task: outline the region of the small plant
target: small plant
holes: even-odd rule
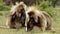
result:
[[[44,1],[42,2],[38,5],[36,5],[37,8],[41,10],[45,10],[43,9],[50,7],[49,5],[51,4],[47,1]]]
[[[0,3],[0,11],[5,11],[10,10],[10,6],[6,6],[2,3]]]
[[[45,11],[49,13],[52,17],[56,15],[56,11],[52,8],[54,7],[51,7],[49,1],[44,1],[39,4],[41,5],[36,5],[36,8],[42,11]]]

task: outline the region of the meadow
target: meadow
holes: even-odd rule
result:
[[[28,32],[25,31],[25,28],[20,28],[20,29],[17,33],[15,29],[7,29],[6,26],[7,14],[8,16],[9,11],[0,11],[0,13],[2,13],[0,16],[0,26],[6,27],[4,28],[0,28],[0,34],[60,34],[60,9],[55,9],[55,10],[54,14],[55,12],[55,16],[53,15],[52,19],[53,17],[53,21],[52,26],[57,30],[55,31],[57,32],[53,33],[49,30],[48,30],[44,32],[40,32],[42,31],[38,28],[34,28],[32,31]]]
[[[57,32],[53,33],[49,30],[48,30],[44,32],[42,32],[39,28],[35,27],[34,28],[32,31],[26,32],[25,30],[25,26],[24,28],[20,28],[19,31],[17,31],[14,29],[7,29],[6,26],[6,22],[10,9],[10,7],[6,8],[6,6],[2,6],[4,5],[0,3],[0,34],[60,34],[60,8],[52,8],[54,9],[50,8],[49,9],[47,8],[44,10],[46,11],[50,14],[52,15],[53,23],[52,21],[52,26],[56,31]],[[42,8],[41,6],[39,9],[38,5],[37,8],[40,10],[41,7]],[[3,27],[5,28],[1,28],[1,26]],[[46,7],[46,6],[45,5],[45,7]],[[42,10],[43,9],[41,9],[41,10]],[[51,10],[50,11],[50,9],[51,9]]]

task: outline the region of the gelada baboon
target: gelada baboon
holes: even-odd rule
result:
[[[28,25],[27,28],[28,30],[32,30],[34,26],[36,26],[40,27],[42,31],[45,31],[47,29],[48,30],[52,30],[54,32],[55,31],[52,27],[52,19],[50,15],[46,12],[43,12],[36,9],[32,7],[33,8],[30,7],[27,12],[29,16],[29,22],[26,24]]]
[[[26,12],[28,13],[29,17],[29,22],[27,23],[28,27],[27,25],[27,30],[31,30],[34,26],[39,26],[37,27],[41,28],[42,32],[43,30],[44,32],[47,27],[47,22],[46,17],[42,14],[43,13],[37,10],[33,7],[30,7]]]
[[[26,17],[25,6],[26,6],[23,2],[19,2],[21,3],[18,3],[14,6],[11,8],[10,15],[8,16],[7,25],[9,28],[18,28],[22,26],[25,26],[25,21]]]

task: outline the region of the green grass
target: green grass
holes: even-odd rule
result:
[[[53,17],[54,21],[52,24],[52,25],[56,30],[56,32],[54,33],[51,32],[50,30],[43,32],[38,28],[34,28],[32,31],[28,32],[25,31],[25,28],[21,28],[17,33],[15,29],[5,29],[7,28],[3,29],[5,28],[0,28],[0,34],[56,34],[60,34],[60,9],[55,9],[55,14],[57,15],[53,15],[52,19]],[[0,11],[0,13],[4,14],[0,16],[0,26],[2,26],[6,27],[6,24],[5,26],[7,17],[6,14],[7,16],[9,12],[5,11]]]

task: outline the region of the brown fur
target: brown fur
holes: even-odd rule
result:
[[[55,30],[52,26],[52,23],[53,21],[51,17],[47,12],[43,12],[43,13],[45,16],[47,20],[47,28],[45,29],[50,30],[51,30],[54,34]]]
[[[10,12],[11,12],[8,19],[7,24],[8,22],[7,26],[8,24],[9,28],[14,28],[12,27],[16,28],[20,28],[18,27],[23,26],[25,25],[25,21],[26,17],[24,6],[25,4],[22,2],[21,2],[13,7],[12,8]]]
[[[47,20],[47,29],[51,29],[52,25],[52,19],[50,15],[46,12],[43,12],[43,13],[45,16]]]
[[[41,28],[42,31],[45,31],[47,27],[47,22],[46,17],[42,14],[43,13],[35,9],[30,8],[27,12],[28,12],[29,18],[30,18],[28,23],[26,24],[30,26],[27,27],[28,30],[29,27],[31,30],[34,26],[39,26],[37,27]],[[32,20],[31,17],[35,20],[31,21]],[[31,19],[31,20],[30,21],[30,19]],[[37,21],[36,22],[36,20],[37,20]],[[31,28],[31,27],[32,27],[32,28]]]
[[[56,32],[55,31],[52,27],[52,19],[50,15],[46,12],[39,11],[35,9],[30,8],[30,10],[29,8],[27,12],[29,16],[29,22],[26,24],[28,25],[27,28],[28,30],[32,30],[34,26],[36,26],[40,28],[41,28],[42,31],[45,31],[47,29],[48,30],[52,30],[52,32]],[[37,18],[36,19],[36,17],[37,17]],[[36,22],[36,20],[37,20],[37,21]]]

